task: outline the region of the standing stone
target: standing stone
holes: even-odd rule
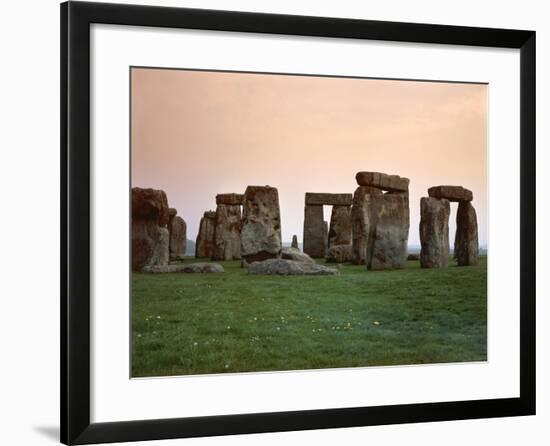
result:
[[[280,213],[278,193],[278,189],[267,186],[248,186],[245,192],[244,197],[243,217],[241,235],[241,254],[243,259],[247,263],[280,257],[282,247]]]
[[[170,260],[183,260],[185,256],[187,240],[186,235],[186,222],[180,217],[176,215],[177,213],[176,209],[170,208],[169,211],[169,222],[168,226],[169,232],[169,248]]]
[[[293,235],[292,240],[291,246],[292,248],[299,249],[298,240],[296,235]]]
[[[328,235],[328,247],[339,245],[350,245],[352,239],[351,216],[351,206],[343,206],[335,205],[332,209],[331,217]]]
[[[195,258],[208,258],[212,257],[214,251],[215,219],[216,213],[212,211],[206,211],[200,221],[199,231],[197,236],[195,250]]]
[[[422,197],[420,205],[421,209],[420,234],[421,247],[420,260],[421,267],[426,268],[447,267],[449,259],[449,226],[450,204],[447,199],[440,199],[432,197]]]
[[[477,265],[479,253],[478,234],[477,218],[475,209],[470,202],[464,201],[460,201],[458,207],[456,221],[457,224],[454,248],[456,258],[458,266],[470,266]]]
[[[389,192],[375,198],[376,217],[376,226],[372,243],[373,247],[371,253],[367,248],[367,269],[374,270],[404,268],[406,264],[408,244],[409,222],[409,203],[408,192]]]
[[[168,201],[165,192],[161,190],[136,188],[132,188],[132,271],[140,271],[143,267],[158,265],[167,265],[169,261],[169,232],[167,227],[169,220],[169,214]]]
[[[351,213],[352,237],[352,246],[351,263],[358,265],[366,265],[367,250],[372,251],[372,243],[374,239],[375,221],[376,213],[374,207],[375,198],[382,195],[382,191],[376,188],[367,186],[359,186],[354,193],[353,202]],[[371,242],[369,247],[369,241]]]
[[[240,205],[226,204],[218,204],[216,211],[214,237],[214,247],[212,255],[212,260],[236,260],[241,259],[241,228],[242,222],[241,209]]]
[[[305,207],[303,241],[303,252],[314,258],[321,258],[325,256],[325,245],[327,237],[325,230],[325,223],[323,217],[323,205],[306,205]]]

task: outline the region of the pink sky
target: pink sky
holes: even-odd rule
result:
[[[270,185],[278,188],[281,211],[283,242],[289,242],[295,233],[302,242],[305,192],[353,193],[357,185],[354,178],[357,171],[378,171],[410,178],[410,245],[419,245],[419,203],[429,187],[442,184],[461,185],[472,190],[478,217],[480,245],[487,245],[487,85],[469,84],[213,72],[138,68],[132,70],[132,186],[160,188],[167,193],[169,202],[187,222],[188,238],[195,240],[203,211],[215,209],[215,194],[230,192],[243,193],[247,185]],[[450,224],[451,247],[454,241],[456,204],[452,204]],[[325,207],[325,220],[330,219],[330,207]]]

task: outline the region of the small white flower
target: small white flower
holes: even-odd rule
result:
[[[195,341],[193,345],[196,346],[199,344],[196,342]]]

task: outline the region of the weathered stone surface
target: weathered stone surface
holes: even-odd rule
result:
[[[167,198],[164,191],[152,189],[132,188],[132,270],[137,271],[141,270],[145,266],[168,264],[169,258],[169,232],[166,226],[169,221],[169,210]]]
[[[291,247],[294,248],[298,249],[299,247],[298,240],[296,235],[293,235],[292,240]]]
[[[216,263],[198,262],[199,263],[185,264],[177,264],[167,265],[159,266],[161,265],[150,266],[143,268],[141,272],[152,273],[223,273],[224,269],[221,265]]]
[[[420,233],[421,248],[420,261],[421,267],[426,268],[447,267],[449,259],[449,226],[450,204],[447,199],[440,199],[432,197],[422,197],[420,205],[421,210]]]
[[[409,204],[408,193],[388,193],[375,197],[376,219],[376,226],[372,243],[372,251],[367,250],[367,269],[372,270],[403,268],[406,264],[409,227]]]
[[[407,261],[419,261],[420,257],[420,255],[418,254],[408,254],[407,259]]]
[[[170,215],[169,223],[168,227],[169,231],[169,252],[170,260],[179,260],[185,258],[187,240],[186,233],[186,222],[180,217],[174,214],[175,215]]]
[[[248,274],[267,275],[335,275],[339,274],[339,270],[314,263],[302,262],[293,260],[281,259],[270,259],[258,262],[254,262],[248,265]]]
[[[236,260],[241,259],[241,230],[242,222],[241,209],[240,205],[218,204],[216,211],[214,235],[214,247],[212,255],[212,260]]]
[[[313,259],[308,255],[300,251],[299,249],[290,247],[282,248],[281,254],[281,258],[289,260],[293,260],[302,262],[311,263],[316,263],[314,259]]]
[[[167,197],[165,192],[161,190],[137,188],[132,188],[132,220],[144,220],[155,221],[157,225],[163,227],[167,226],[169,219],[169,210]]]
[[[216,195],[216,203],[217,205],[221,204],[230,205],[243,205],[244,199],[244,195],[242,194],[230,193],[226,193],[224,194],[220,194]]]
[[[203,214],[200,222],[198,235],[197,236],[195,247],[195,258],[211,258],[213,254],[214,250],[215,221],[216,212],[208,211]]]
[[[374,207],[375,197],[382,195],[382,190],[367,186],[359,186],[354,193],[353,203],[351,213],[352,237],[352,254],[351,263],[361,265],[366,264],[367,250],[372,251],[372,243],[374,236],[376,212]]]
[[[303,251],[310,256],[316,258],[321,258],[325,256],[326,248],[325,248],[328,238],[326,232],[322,205],[305,205],[304,222],[303,245]]]
[[[248,186],[244,195],[243,218],[241,237],[241,255],[245,262],[249,263],[266,259],[279,257],[282,249],[280,211],[279,204],[278,191],[276,188],[267,186]]]
[[[475,210],[470,202],[459,202],[456,220],[457,225],[454,248],[454,255],[459,266],[470,266],[477,265],[479,253],[477,216]]]
[[[169,217],[173,217],[177,215],[177,209],[173,208],[169,208]]]
[[[457,202],[464,201],[468,202],[473,200],[473,192],[460,186],[454,186],[442,185],[440,186],[435,186],[428,189],[428,193],[430,197],[439,198],[444,198],[450,201]]]
[[[396,175],[392,175],[376,172],[358,172],[356,175],[356,180],[359,186],[369,186],[378,188],[386,191],[397,192],[408,192],[409,183],[409,179]]]
[[[153,220],[137,219],[132,221],[132,271],[140,271],[143,267],[157,265],[168,265],[169,261],[169,232],[167,228],[158,226],[157,222]]]
[[[305,194],[305,205],[321,205],[344,206],[351,206],[352,202],[352,194],[348,193],[309,193],[309,192]]]
[[[333,206],[332,210],[328,236],[328,246],[329,248],[335,245],[351,245],[352,236],[351,219],[351,206]]]
[[[352,246],[348,244],[346,245],[334,245],[329,248],[327,252],[326,259],[327,263],[346,263],[351,261],[352,251]]]

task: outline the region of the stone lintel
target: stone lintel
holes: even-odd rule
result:
[[[312,193],[308,192],[305,196],[305,205],[321,205],[344,206],[351,206],[353,197],[351,193]]]
[[[225,193],[221,194],[217,194],[216,197],[216,204],[235,205],[242,205],[244,200],[244,196],[243,194],[231,193]]]
[[[473,200],[473,195],[472,191],[460,186],[439,185],[441,186],[435,186],[428,189],[428,193],[430,197],[439,198],[444,198],[450,201],[457,202],[463,201],[468,202]]]
[[[408,190],[410,180],[408,178],[376,172],[358,172],[356,175],[356,180],[359,186],[369,186],[378,188],[386,191],[397,192],[407,192]]]

